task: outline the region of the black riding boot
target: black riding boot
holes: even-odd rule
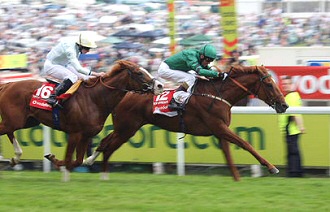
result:
[[[47,98],[47,103],[54,107],[58,106],[62,108],[62,106],[61,106],[56,98],[60,95],[64,93],[71,87],[73,83],[68,79],[66,79],[58,85],[55,89],[55,93],[50,95],[48,99]]]
[[[172,98],[168,106],[169,109],[174,110],[184,110],[184,104],[177,103],[173,97]],[[182,91],[187,92],[188,86],[188,84],[186,83],[182,83],[175,91],[175,92]]]
[[[176,102],[174,98],[172,98],[168,106],[169,109],[174,110],[184,110],[184,104],[179,104],[181,103]]]

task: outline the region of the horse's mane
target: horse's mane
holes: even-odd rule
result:
[[[229,69],[225,72],[230,72],[230,76],[233,77],[243,74],[250,74],[259,73],[261,75],[265,75],[267,73],[267,69],[263,66],[249,66],[236,65],[229,67]]]
[[[131,68],[129,69],[137,67],[138,65],[132,62],[125,60],[119,60],[117,61],[111,66],[110,67],[108,71],[107,71],[105,76],[103,77],[108,77],[114,73],[115,72],[120,71],[124,68],[123,67]]]

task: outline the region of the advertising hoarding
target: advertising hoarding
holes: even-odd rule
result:
[[[253,114],[247,115],[237,114],[233,114],[231,129],[245,140],[249,141],[260,154],[272,163],[276,165],[285,165],[285,151],[286,146],[281,133],[278,128],[278,115],[257,115]],[[175,163],[177,158],[177,151],[176,149],[177,137],[176,133],[169,132],[152,125],[145,125],[132,138],[117,151],[110,160],[114,162],[154,162]],[[329,158],[329,131],[330,115],[303,115],[304,120],[307,131],[301,138],[301,151],[303,155],[303,164],[310,167],[314,166],[318,167],[330,165]],[[224,156],[219,148],[215,137],[203,137],[187,135],[184,139],[185,143],[185,163],[211,164],[225,164]],[[16,136],[22,146],[23,152],[22,159],[33,160],[42,160],[44,155],[42,143],[42,126],[17,131]],[[64,158],[66,143],[66,134],[56,130],[51,130],[51,152],[55,154],[57,158]],[[258,164],[257,160],[246,151],[240,148],[235,145],[231,144],[232,155],[235,164]],[[93,140],[93,147],[97,146],[103,137],[112,131],[112,124],[110,119],[108,119],[103,130]],[[1,138],[3,150],[3,157],[10,158],[14,155],[13,148],[8,139],[3,136]]]

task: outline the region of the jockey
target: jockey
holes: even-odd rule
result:
[[[189,95],[190,94],[186,92],[191,90],[191,88],[194,84],[196,79],[195,75],[190,73],[191,70],[195,71],[198,74],[206,77],[225,78],[224,74],[210,69],[209,64],[217,57],[217,53],[215,47],[210,44],[205,44],[200,50],[196,49],[187,49],[180,52],[168,58],[160,64],[158,71],[159,76],[164,79],[167,80],[180,83],[181,85],[175,90],[181,92],[175,92],[171,101],[168,107],[171,109],[180,110],[184,110],[184,104]]]
[[[54,93],[47,99],[47,103],[53,107],[60,106],[56,97],[64,93],[79,79],[85,80],[92,76],[103,76],[105,72],[98,73],[90,70],[81,66],[78,59],[80,54],[84,54],[88,53],[91,48],[96,48],[97,46],[95,42],[93,36],[96,35],[89,32],[82,32],[76,41],[64,39],[55,46],[51,50],[47,55],[41,75],[44,76],[50,76],[59,80],[62,81],[56,88]]]

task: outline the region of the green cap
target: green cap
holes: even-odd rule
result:
[[[214,46],[210,44],[207,44],[203,46],[200,50],[200,54],[201,54],[209,58],[214,59],[217,57],[217,52]]]

